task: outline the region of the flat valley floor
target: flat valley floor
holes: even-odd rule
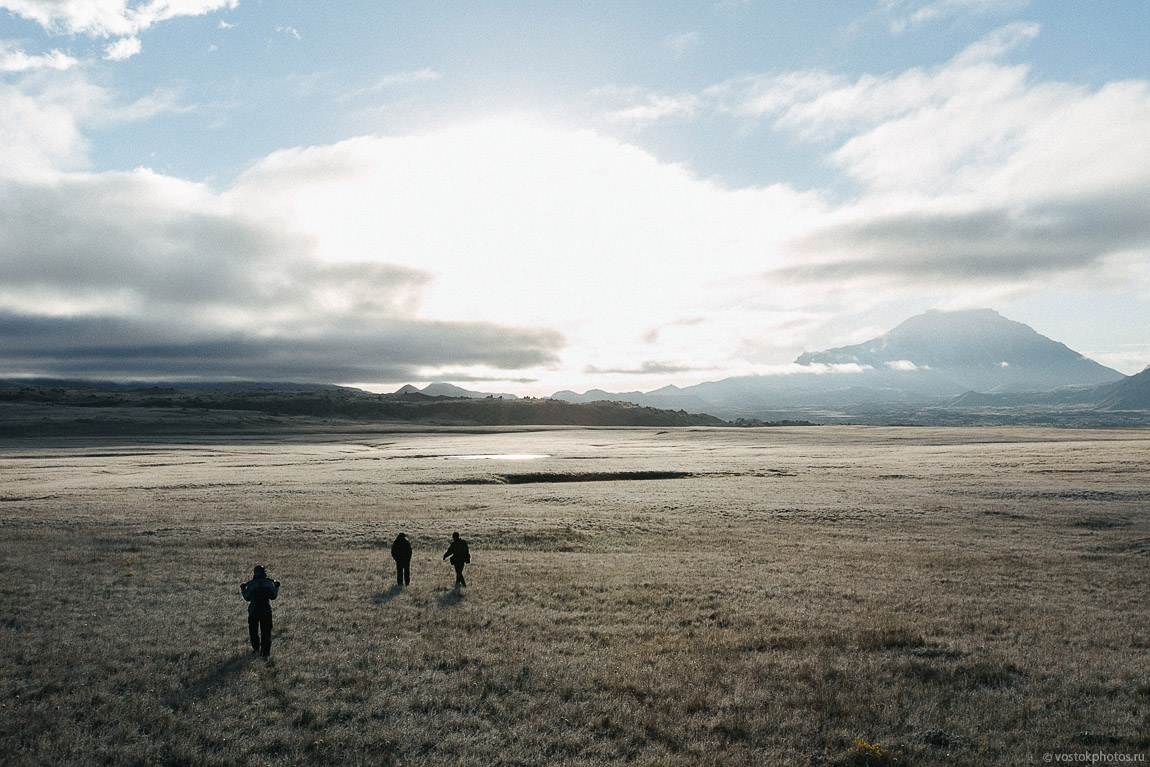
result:
[[[11,439],[0,443],[0,761],[5,764],[210,765],[868,765],[1039,764],[1086,754],[1131,761],[1150,756],[1150,430],[904,428],[391,430],[365,427],[284,435],[150,439]],[[259,561],[281,582],[270,662],[252,657],[239,585]],[[467,589],[454,590],[452,567],[440,559],[454,530],[471,542]],[[398,589],[388,547],[401,530],[413,542],[412,584]]]

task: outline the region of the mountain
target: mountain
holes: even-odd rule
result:
[[[584,403],[608,401],[625,402],[642,406],[664,409],[697,411],[708,406],[707,401],[698,396],[683,394],[681,389],[673,385],[648,393],[636,391],[624,393],[613,393],[598,389],[589,390],[581,394],[568,390],[557,392],[550,398],[572,403]]]
[[[498,399],[518,399],[517,395],[506,393],[488,393],[468,390],[449,383],[436,382],[428,385],[421,390],[408,383],[393,393],[398,395],[421,394],[428,396],[480,399],[490,397]]]
[[[1120,380],[1122,375],[1038,333],[1025,324],[1010,320],[989,309],[951,312],[932,311],[907,320],[888,333],[861,344],[801,355],[796,361],[800,365],[853,363],[881,370],[928,370],[964,389],[980,392],[1045,389],[1067,386],[1100,384]]]
[[[1142,372],[1119,381],[1099,388],[1103,395],[1098,404],[1100,408],[1108,410],[1150,410],[1150,367],[1146,367]]]
[[[1073,386],[1044,391],[985,393],[968,392],[952,402],[952,406],[964,408],[994,408],[1063,407],[1086,408],[1099,411],[1150,411],[1150,367],[1140,373],[1115,382],[1093,386]]]
[[[582,395],[562,391],[553,396],[575,402],[593,393],[596,399],[613,399],[649,406],[672,407],[671,401],[689,402],[691,409],[726,417],[778,417],[789,409],[820,409],[841,413],[903,410],[949,403],[968,392],[991,393],[1050,390],[1062,387],[1086,387],[1121,382],[1124,376],[990,309],[951,312],[933,311],[910,318],[887,333],[861,344],[802,354],[796,359],[797,370],[783,374],[734,377],[683,388],[670,387],[646,393],[634,392],[618,395],[597,391]]]

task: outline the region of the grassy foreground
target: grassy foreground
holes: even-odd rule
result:
[[[12,440],[0,445],[0,763],[15,765],[357,765],[726,765],[1039,764],[1047,753],[1147,755],[1150,742],[1150,432],[1017,429],[883,429],[824,427],[816,429],[364,433],[302,439],[115,443]],[[258,561],[282,582],[271,662],[251,658],[239,585]],[[453,591],[453,569],[439,560],[454,529],[472,542],[469,589]],[[412,586],[397,590],[387,547],[401,530],[415,545]],[[451,458],[478,454],[548,454],[530,461]]]

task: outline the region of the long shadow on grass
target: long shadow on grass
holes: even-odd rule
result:
[[[180,709],[192,702],[202,700],[206,698],[219,688],[230,682],[238,672],[251,666],[256,657],[249,651],[242,651],[220,661],[206,670],[198,681],[192,683],[186,688],[168,697],[168,705],[175,709]]]
[[[459,587],[455,587],[439,595],[438,600],[439,605],[444,608],[454,606],[460,603],[463,599],[463,592]]]
[[[386,603],[393,599],[401,593],[402,589],[398,584],[391,586],[390,590],[378,592],[372,596],[372,602],[378,605]]]

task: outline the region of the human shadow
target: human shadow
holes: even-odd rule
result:
[[[463,599],[464,594],[461,587],[457,586],[449,590],[445,591],[439,595],[438,600],[440,607],[450,607],[459,604]]]
[[[166,701],[170,707],[177,710],[206,698],[219,688],[230,682],[238,672],[251,666],[256,657],[251,651],[240,651],[207,668],[198,678],[183,689],[168,696]]]
[[[401,593],[404,588],[394,583],[389,590],[378,592],[372,596],[373,603],[378,605],[386,603],[393,599]]]

